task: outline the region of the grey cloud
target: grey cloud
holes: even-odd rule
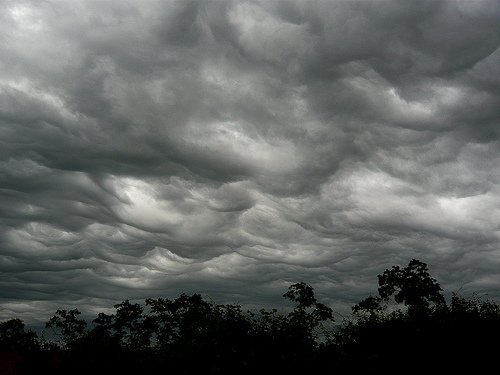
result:
[[[89,314],[125,298],[134,299],[199,291],[225,302],[241,302],[248,306],[281,304],[281,295],[291,282],[302,280],[312,283],[322,298],[343,311],[375,288],[377,272],[416,257],[427,263],[446,289],[498,294],[499,192],[499,83],[500,7],[498,1],[474,2],[423,1],[409,4],[400,2],[256,1],[37,2],[23,1],[0,4],[0,250],[1,318],[17,316],[35,320],[63,305],[79,307]]]
[[[242,211],[251,208],[255,202],[250,193],[246,190],[244,185],[238,184],[226,184],[217,189],[212,195],[212,197],[209,201],[209,207],[217,211]]]

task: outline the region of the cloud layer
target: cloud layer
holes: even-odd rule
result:
[[[74,305],[89,313],[126,298],[173,297],[184,291],[206,293],[221,302],[277,305],[290,282],[305,281],[313,284],[322,299],[335,307],[349,305],[375,290],[376,275],[388,267],[416,257],[430,265],[433,274],[446,290],[488,293],[492,297],[500,298],[500,5],[499,1],[469,2],[423,1],[411,4],[398,2],[220,1],[104,1],[100,2],[19,1],[0,4],[0,304],[0,319],[18,316],[29,320],[52,313],[56,307]]]

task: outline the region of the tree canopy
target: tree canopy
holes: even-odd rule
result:
[[[292,284],[283,295],[293,305],[287,313],[274,308],[246,312],[238,304],[219,304],[196,293],[191,295],[183,294],[173,299],[163,297],[146,299],[143,303],[134,303],[129,300],[116,304],[114,314],[99,313],[93,320],[83,318],[78,309],[59,309],[46,325],[56,337],[53,341],[28,330],[20,319],[13,319],[0,323],[0,373],[8,373],[2,367],[2,362],[16,369],[16,374],[29,374],[40,371],[57,374],[119,373],[124,374],[151,373],[162,371],[189,374],[207,372],[216,374],[270,372],[295,374],[313,371],[389,372],[387,364],[400,371],[411,363],[412,369],[428,370],[426,364],[435,363],[435,369],[465,369],[469,366],[476,371],[482,366],[479,357],[490,354],[493,359],[496,338],[500,332],[500,307],[496,302],[475,296],[467,298],[454,293],[448,303],[437,280],[431,277],[427,265],[413,258],[406,266],[393,266],[378,276],[378,295],[367,297],[352,307],[353,315],[334,325],[334,309],[318,301],[312,286],[304,282]],[[457,355],[466,362],[458,366]]]

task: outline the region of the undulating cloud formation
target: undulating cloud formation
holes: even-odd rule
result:
[[[417,258],[429,264],[433,275],[449,291],[488,293],[490,297],[500,298],[500,1],[344,2],[340,1],[119,1],[5,1],[0,3],[0,318],[44,319],[59,307],[77,307],[90,315],[126,298],[173,297],[182,292],[200,292],[222,302],[239,302],[246,306],[282,303],[281,295],[292,282],[305,281],[313,285],[321,300],[333,307],[349,306],[376,289],[376,275],[391,266]]]

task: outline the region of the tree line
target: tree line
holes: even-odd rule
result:
[[[126,300],[116,305],[114,314],[99,313],[91,322],[83,319],[78,309],[58,309],[46,324],[46,330],[52,332],[54,338],[48,339],[26,328],[20,318],[0,322],[0,373],[7,375],[43,373],[60,374],[139,374],[159,373],[192,374],[254,374],[258,372],[284,374],[294,374],[310,372],[344,373],[351,371],[369,373],[391,373],[439,370],[448,372],[468,370],[476,372],[493,366],[500,335],[500,307],[497,302],[475,296],[466,298],[454,293],[449,302],[445,300],[441,286],[429,273],[427,264],[413,258],[406,267],[395,266],[378,275],[378,294],[364,299],[352,307],[352,316],[335,323],[334,310],[317,300],[312,286],[302,282],[291,285],[283,296],[295,305],[290,312],[267,309],[245,312],[239,304],[218,304],[197,294],[182,294],[175,299],[161,298],[146,299],[142,305]]]

